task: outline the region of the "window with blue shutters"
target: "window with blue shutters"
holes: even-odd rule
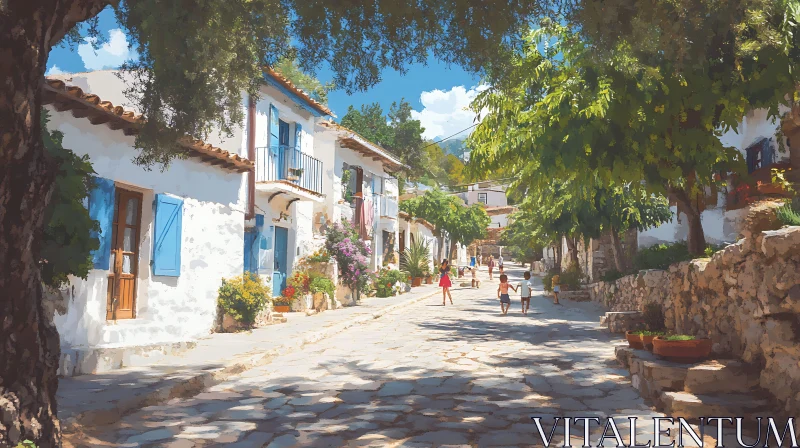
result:
[[[154,251],[152,263],[154,275],[176,277],[180,275],[182,236],[182,226],[183,200],[164,194],[157,194],[155,201]]]
[[[98,177],[94,177],[94,187],[89,194],[88,203],[88,209],[90,217],[99,223],[99,231],[93,231],[91,235],[99,239],[99,248],[92,253],[94,268],[106,270],[110,269],[110,258],[113,242],[113,227],[115,203],[115,184],[113,180]]]

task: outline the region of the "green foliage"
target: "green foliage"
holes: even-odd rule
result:
[[[630,334],[633,334],[643,336],[663,336],[667,333],[663,331],[661,331],[637,330],[639,331],[634,331]]]
[[[29,440],[23,440],[25,441],[19,443],[16,447],[17,448],[37,448],[37,446],[33,441]]]
[[[661,306],[656,303],[649,303],[644,305],[643,318],[647,329],[651,331],[662,332],[666,329],[665,321],[665,317]]]
[[[304,72],[299,66],[296,58],[289,57],[285,57],[275,64],[274,69],[290,81],[297,87],[308,93],[314,99],[319,103],[327,105],[328,101],[328,93],[336,88],[333,82],[323,83],[316,78]]]
[[[628,274],[620,272],[616,270],[610,270],[601,276],[601,281],[606,282],[613,282],[623,277]]]
[[[329,298],[333,298],[335,293],[335,286],[331,280],[325,276],[312,274],[311,279],[309,283],[309,292],[313,294],[319,293],[323,293],[327,294]]]
[[[778,219],[783,225],[794,226],[800,226],[800,211],[794,209],[791,203],[788,203],[777,209],[777,215]]]
[[[384,116],[383,108],[377,102],[370,105],[362,105],[361,109],[357,110],[350,106],[346,114],[341,120],[341,124],[393,153],[408,167],[413,176],[420,176],[425,170],[425,161],[422,134],[425,130],[421,126],[420,121],[412,119],[411,114],[412,109],[409,103],[402,98],[399,103],[393,102],[389,111],[388,115]]]
[[[788,103],[798,78],[798,57],[794,17],[784,1],[775,2],[776,6],[753,0],[768,11],[766,15],[748,16],[743,28],[715,34],[732,22],[728,13],[690,14],[698,19],[690,25],[712,36],[694,41],[699,53],[687,55],[691,62],[677,67],[661,49],[630,41],[600,47],[586,38],[586,28],[578,32],[550,21],[532,31],[510,64],[491,69],[492,87],[478,96],[472,107],[475,112],[489,110],[470,138],[470,172],[503,169],[511,171],[514,188],[524,184],[530,192],[548,189],[553,179],[590,189],[597,185],[644,185],[650,193],[670,194],[693,216],[699,216],[699,202],[693,199],[706,185],[712,185],[715,172],[744,170],[743,158],[735,148],[723,146],[718,137],[725,131],[736,128],[748,109],[765,107],[776,117],[779,105]],[[701,254],[705,244],[699,219],[691,221],[690,246],[692,253]],[[637,20],[661,22],[663,16],[643,14]],[[676,2],[661,2],[667,10]],[[636,0],[617,0],[613,3],[631,3]],[[735,34],[743,40],[730,41]],[[722,36],[730,45],[721,45]]]
[[[432,186],[436,185],[445,186],[453,186],[462,184],[466,182],[465,172],[464,174],[465,165],[462,160],[452,154],[448,154],[439,144],[433,143],[427,143],[424,149],[426,160],[423,161],[425,170],[425,176],[419,180],[422,183]]]
[[[672,264],[690,260],[693,258],[689,252],[685,242],[677,242],[675,243],[654,245],[646,248],[640,248],[635,257],[633,264],[636,271],[643,270],[658,269],[662,270],[666,269]]]
[[[435,188],[426,192],[424,195],[400,202],[400,210],[408,214],[413,218],[421,218],[434,225],[434,233],[438,238],[447,233],[455,241],[467,246],[478,239],[486,238],[486,228],[490,225],[491,220],[483,207],[477,204],[466,207],[460,199]]]
[[[396,282],[407,283],[408,279],[407,275],[399,270],[382,269],[381,271],[377,273],[374,284],[374,289],[375,287],[377,297],[389,297],[393,295]]]
[[[664,337],[665,340],[670,341],[689,341],[696,340],[696,337],[688,335],[670,335],[672,336],[668,336]]]
[[[269,299],[271,294],[271,290],[269,286],[264,283],[259,275],[252,273],[246,273],[241,276],[238,276],[231,279],[223,279],[222,284],[218,291],[218,302],[223,311],[231,316],[239,322],[250,325],[254,323],[259,312],[263,310]]]
[[[583,273],[581,271],[579,266],[573,264],[568,267],[568,269],[559,275],[559,283],[562,287],[562,290],[567,289],[565,290],[575,291],[579,289],[581,285],[583,277]]]
[[[412,278],[420,278],[430,271],[430,256],[428,244],[424,240],[421,235],[417,235],[411,244],[400,256],[400,271]]]
[[[45,227],[40,252],[42,281],[46,285],[56,288],[67,284],[69,274],[85,279],[93,266],[91,252],[99,248],[98,238],[92,236],[91,232],[98,229],[98,223],[92,220],[84,203],[92,187],[92,176],[94,171],[87,155],[80,156],[62,147],[63,135],[60,131],[48,131],[49,112],[42,110],[42,134],[45,147],[48,153],[60,164],[53,193],[45,215]]]

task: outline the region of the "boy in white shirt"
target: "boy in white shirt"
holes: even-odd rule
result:
[[[521,302],[522,310],[523,314],[527,314],[528,309],[529,309],[532,292],[532,286],[531,275],[529,271],[524,272],[524,279],[517,285],[520,289],[521,295]]]

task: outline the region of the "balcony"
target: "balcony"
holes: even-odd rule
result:
[[[283,146],[262,147],[256,148],[256,183],[260,190],[281,192],[289,194],[295,193],[299,196],[322,197],[322,183],[323,167],[321,161],[293,147]]]

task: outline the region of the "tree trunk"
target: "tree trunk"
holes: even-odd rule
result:
[[[688,192],[684,189],[671,188],[673,196],[680,206],[679,211],[683,211],[687,217],[688,230],[687,241],[688,252],[693,255],[704,255],[706,244],[704,232],[701,219],[701,212],[696,201],[692,200]]]
[[[456,263],[458,262],[457,257],[457,245],[456,241],[451,241],[450,248],[449,258],[451,261],[455,258],[456,259]]]
[[[438,259],[434,260],[434,264],[438,266],[441,261],[445,258],[444,253],[444,235],[440,235],[436,237],[438,249],[437,258]]]
[[[57,416],[56,394],[58,383],[57,372],[60,350],[58,334],[43,303],[43,293],[38,259],[46,209],[53,189],[58,167],[43,146],[41,125],[42,89],[47,60],[51,47],[78,23],[98,14],[109,2],[99,0],[7,0],[0,4],[0,76],[4,81],[0,90],[0,243],[0,342],[0,446],[14,446],[23,440],[32,440],[41,448],[61,446],[61,431]]]
[[[610,231],[612,242],[612,249],[614,260],[615,265],[615,269],[620,273],[625,272],[625,266],[623,258],[622,259],[623,250],[619,236],[618,230],[612,227]]]
[[[567,237],[566,241],[568,249],[568,253],[570,258],[570,264],[569,269],[573,265],[580,268],[579,261],[577,245],[577,240],[571,237]]]
[[[562,266],[563,250],[561,242],[561,238],[559,236],[558,242],[555,246],[556,266],[555,265],[556,272],[560,273],[562,270],[561,268]]]

